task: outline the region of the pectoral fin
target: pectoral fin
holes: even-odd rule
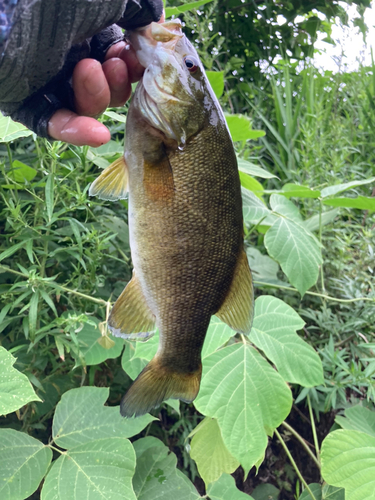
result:
[[[105,169],[101,174],[91,185],[89,191],[89,196],[96,196],[103,200],[114,201],[127,198],[128,188],[128,170],[123,155]]]
[[[253,319],[254,301],[252,276],[245,251],[243,250],[239,257],[231,285],[225,300],[220,309],[216,314],[216,316],[237,332],[247,334],[250,332]]]
[[[121,294],[115,303],[111,311],[108,321],[108,325],[109,329],[114,336],[130,339],[144,339],[153,335],[155,330],[155,317],[148,306],[137,277],[133,271],[133,277]]]

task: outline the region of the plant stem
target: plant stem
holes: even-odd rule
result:
[[[308,405],[310,417],[312,430],[316,454],[318,462],[320,463],[320,452],[315,423],[313,412],[312,408],[309,394],[308,393],[307,398]]]
[[[341,299],[333,297],[328,295],[322,294],[315,292],[311,292],[307,291],[304,295],[310,295],[320,297],[328,300],[333,301],[344,303],[349,303],[363,301],[375,302],[375,298],[363,297],[351,299]],[[280,289],[289,290],[295,292],[299,292],[296,288],[285,286],[270,283],[266,283],[261,281],[255,281],[255,279],[252,283],[262,285]]]
[[[292,427],[286,422],[285,421],[281,424],[292,434],[302,445],[318,467],[320,470],[320,464],[318,460],[314,454],[310,449],[306,442],[300,434]]]
[[[306,482],[298,468],[298,467],[293,458],[289,450],[277,429],[275,429],[275,433],[280,442],[284,449],[288,457],[300,480],[307,490],[313,500],[317,500],[316,499],[314,495],[309,487]]]
[[[322,201],[320,198],[319,213],[319,241],[322,246],[322,210],[323,206]],[[326,293],[326,291],[324,281],[324,277],[323,262],[320,267],[321,283],[322,290],[325,295]]]
[[[50,286],[72,294],[86,299],[99,304],[107,306],[108,302],[102,299],[95,298],[72,289],[63,286],[53,282],[45,281],[45,284]],[[24,278],[29,278],[29,276],[23,273],[14,270],[6,266],[0,265],[0,269],[7,272],[17,275]]]

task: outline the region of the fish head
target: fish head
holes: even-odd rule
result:
[[[176,141],[178,146],[183,146],[189,138],[193,136],[201,130],[206,122],[210,106],[207,106],[207,96],[212,94],[203,66],[195,49],[190,42],[182,32],[180,19],[176,19],[160,24],[154,22],[145,27],[134,30],[128,33],[128,40],[135,50],[138,60],[145,69],[144,75],[136,90],[133,103],[150,125],[160,131],[169,139]]]

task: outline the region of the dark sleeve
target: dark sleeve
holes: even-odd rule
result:
[[[74,109],[74,98],[70,82],[73,70],[78,61],[86,57],[92,57],[102,62],[109,47],[123,38],[122,30],[114,24],[117,20],[124,27],[138,27],[160,19],[163,7],[162,0],[91,0],[33,0],[18,0],[12,19],[12,27],[4,46],[4,51],[0,58],[0,108],[4,114],[10,115],[15,121],[19,121],[42,137],[48,137],[47,129],[50,118],[60,108]]]

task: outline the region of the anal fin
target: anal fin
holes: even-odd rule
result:
[[[245,334],[249,333],[251,329],[253,318],[254,304],[253,285],[252,276],[245,251],[242,250],[237,262],[233,278],[227,295],[223,303],[216,316],[237,332]]]
[[[153,335],[155,331],[155,317],[149,308],[143,293],[138,279],[134,272],[131,280],[125,288],[115,303],[111,311],[108,321],[108,325],[109,329],[114,336],[130,339],[145,339]]]
[[[123,155],[105,169],[101,174],[91,185],[89,191],[89,196],[96,196],[103,200],[114,201],[127,198],[128,188],[128,170]]]

